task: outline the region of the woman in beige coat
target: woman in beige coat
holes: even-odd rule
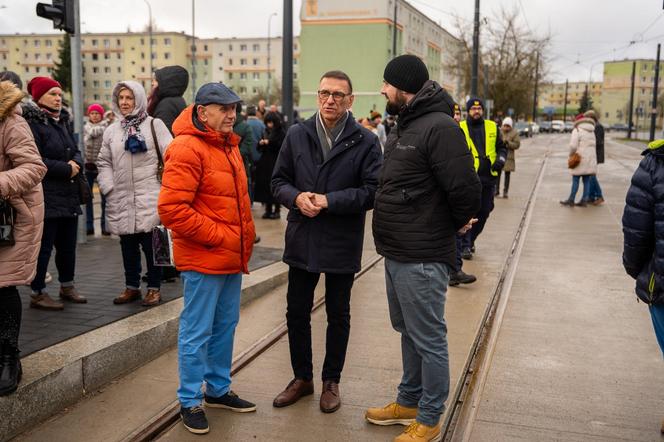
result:
[[[168,145],[172,140],[172,135],[162,121],[148,116],[146,92],[136,81],[122,81],[114,87],[112,107],[118,119],[104,131],[101,150],[97,162],[99,171],[98,180],[100,190],[106,199],[106,228],[110,233],[119,235],[125,273],[125,290],[113,300],[116,305],[141,300],[141,248],[147,261],[148,291],[142,303],[146,307],[160,303],[161,268],[153,265],[152,229],[160,223],[157,211],[157,202],[161,186],[158,176],[159,155],[163,156]]]
[[[12,229],[14,245],[0,245],[0,397],[9,394],[16,390],[21,377],[18,343],[21,318],[21,303],[16,286],[30,284],[35,274],[42,233],[44,214],[44,202],[41,181],[46,171],[29,126],[22,116],[19,104],[24,95],[14,84],[8,81],[1,81],[0,87],[0,206],[8,204],[14,208],[16,214]]]
[[[507,149],[507,159],[503,168],[502,171],[498,171],[498,176],[496,188],[496,196],[499,196],[500,181],[502,172],[504,172],[503,198],[508,198],[509,187],[510,183],[511,173],[515,171],[515,152],[520,146],[520,138],[517,130],[513,129],[513,121],[511,117],[507,117],[502,121],[501,132],[502,139]]]
[[[572,175],[572,187],[570,195],[568,199],[560,201],[561,204],[567,206],[586,206],[590,200],[590,189],[589,182],[591,175],[597,174],[597,166],[595,128],[595,123],[593,119],[583,117],[576,120],[571,136],[570,145],[570,155],[577,153],[581,158],[580,163],[574,168],[569,170]],[[580,179],[583,179],[583,193],[581,201],[575,204],[575,199],[579,186]]]

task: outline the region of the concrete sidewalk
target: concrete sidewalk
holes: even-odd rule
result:
[[[88,242],[77,247],[76,285],[79,291],[88,298],[88,304],[79,304],[65,303],[65,311],[44,311],[29,308],[30,294],[30,287],[20,287],[19,291],[23,302],[23,317],[19,343],[22,357],[73,337],[146,310],[139,302],[122,305],[113,305],[112,300],[124,290],[124,273],[120,248],[119,237],[88,237]],[[257,224],[264,240],[255,247],[249,264],[250,272],[281,260],[283,249],[280,241],[284,226],[283,222],[260,220]],[[162,297],[164,303],[182,296],[179,277],[175,282],[162,284]],[[45,288],[54,299],[58,299],[59,286],[54,260],[55,252],[51,259],[49,270],[54,280]],[[260,219],[260,205],[255,205],[254,217]],[[144,258],[142,269],[146,269]],[[142,290],[145,294],[145,282]]]

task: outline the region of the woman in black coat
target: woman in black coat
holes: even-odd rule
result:
[[[148,114],[163,121],[172,134],[172,124],[186,106],[183,96],[188,86],[189,73],[186,69],[177,65],[172,66],[167,66],[154,72],[152,86],[152,90],[148,102]]]
[[[80,174],[83,164],[81,154],[74,139],[69,113],[62,107],[62,90],[59,82],[47,77],[35,77],[28,84],[27,88],[35,103],[23,106],[23,117],[27,120],[47,171],[42,183],[44,193],[45,211],[43,234],[38,258],[36,275],[31,284],[32,296],[30,307],[48,310],[62,310],[64,305],[50,297],[45,290],[45,278],[52,251],[55,246],[56,252],[55,260],[60,285],[59,296],[61,300],[77,303],[87,303],[86,298],[79,294],[74,286],[78,216],[82,214],[79,192]]]
[[[265,204],[265,212],[262,217],[265,219],[276,219],[280,218],[280,206],[273,197],[271,186],[271,177],[283,142],[286,134],[282,125],[282,121],[277,113],[271,112],[265,116],[264,122],[266,126],[266,134],[263,139],[259,141],[258,147],[261,151],[262,155],[256,166],[255,177],[254,200]]]

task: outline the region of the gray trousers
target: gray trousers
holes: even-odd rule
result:
[[[428,426],[437,425],[443,412],[449,393],[450,378],[446,322],[444,318],[444,312],[450,269],[445,263],[403,263],[385,258],[385,262],[387,294],[392,327],[401,334],[403,374],[398,390],[397,403],[405,407],[418,408],[417,421]]]

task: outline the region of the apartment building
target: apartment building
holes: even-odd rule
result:
[[[567,115],[572,116],[576,114],[580,106],[581,99],[587,88],[593,103],[593,107],[597,109],[601,109],[602,103],[602,82],[568,82],[567,87]],[[553,115],[563,115],[564,110],[566,82],[558,83],[549,82],[539,85],[538,102],[539,114],[544,115],[548,109],[553,108]]]

